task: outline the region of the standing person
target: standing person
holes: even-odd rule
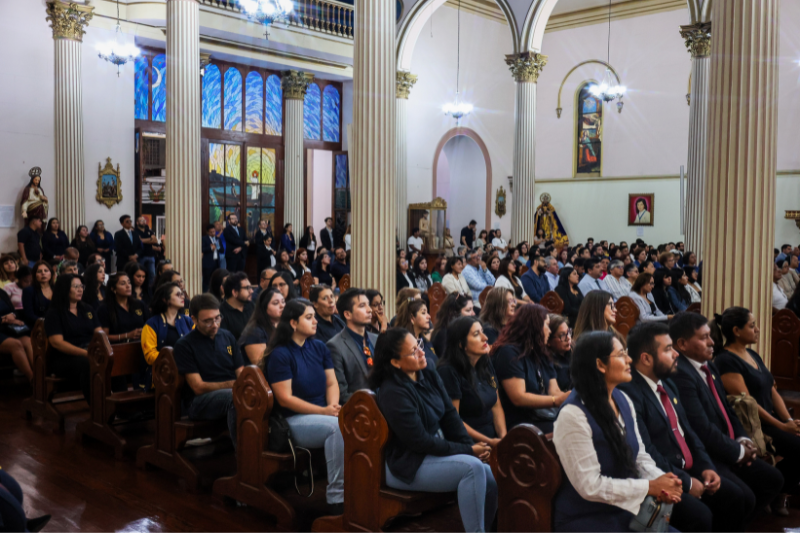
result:
[[[315,256],[315,251],[317,247],[317,240],[314,231],[313,226],[307,226],[301,239],[299,245],[300,248],[307,250],[308,254],[308,262],[310,265],[313,261]]]
[[[285,300],[282,294],[276,289],[269,289],[262,292],[256,302],[254,310],[239,340],[240,349],[244,352],[243,355],[250,364],[260,365],[265,353],[266,348],[278,324],[285,305]]]
[[[220,267],[220,256],[224,255],[224,251],[219,240],[216,236],[215,228],[213,224],[208,224],[206,228],[206,234],[202,239],[202,291],[207,293],[212,273]]]
[[[258,227],[254,230],[252,240],[253,244],[258,248],[262,244],[263,244],[267,237],[273,238],[272,232],[267,220],[262,219],[258,223]]]
[[[571,267],[566,267],[560,271],[558,284],[555,291],[564,303],[564,307],[562,313],[568,318],[569,327],[574,328],[577,323],[578,314],[584,299],[584,296],[578,288],[579,280],[578,272]]]
[[[17,233],[18,250],[20,255],[21,263],[33,268],[34,264],[42,259],[41,232],[42,220],[34,215],[28,217],[26,226]]]
[[[156,277],[156,258],[160,253],[162,249],[159,242],[158,238],[155,234],[147,225],[147,221],[145,217],[141,216],[136,219],[136,226],[134,230],[142,243],[142,252],[139,261],[145,268],[149,275],[148,280],[153,284]]]
[[[489,271],[486,263],[482,261],[481,253],[477,250],[469,250],[464,257],[467,264],[462,273],[472,294],[474,305],[479,311],[481,307],[479,298],[483,290],[488,286],[494,286],[496,281],[495,277]]]
[[[287,223],[284,227],[284,232],[281,238],[281,249],[286,250],[289,255],[290,262],[294,258],[296,247],[295,239],[293,233],[293,227],[291,223]]]
[[[477,222],[475,220],[471,220],[468,225],[461,230],[459,242],[461,246],[465,246],[468,248],[472,248],[475,241],[475,231],[477,226]]]
[[[344,246],[346,252],[350,252],[352,248],[352,228],[351,224],[348,224],[343,238]]]
[[[366,328],[372,321],[372,313],[368,297],[364,290],[355,288],[349,288],[341,294],[336,304],[339,315],[344,318],[346,326],[343,330],[331,338],[326,344],[330,351],[339,388],[339,404],[344,405],[356,391],[367,388],[367,377],[374,364],[375,344],[378,336],[368,332]]]
[[[97,312],[101,326],[109,337],[109,342],[118,342],[139,341],[145,324],[149,317],[149,312],[145,305],[132,296],[132,285],[130,279],[125,271],[119,271],[110,277],[108,286],[109,298],[99,306]]]
[[[492,244],[495,250],[498,250],[499,256],[501,260],[505,258],[509,248],[506,240],[502,238],[502,233],[499,228],[495,231],[495,235],[492,241]]]
[[[24,321],[31,330],[34,327],[36,320],[45,316],[50,306],[53,296],[53,291],[55,284],[55,277],[52,269],[49,264],[43,261],[39,261],[32,266],[33,278],[33,284],[22,290],[22,300]]]
[[[317,284],[310,289],[309,298],[315,310],[315,317],[317,324],[315,339],[319,340],[326,343],[345,328],[345,323],[341,316],[337,312],[336,301],[331,287],[325,284]]]
[[[230,332],[237,341],[238,341],[253,312],[255,305],[250,298],[252,287],[249,280],[244,272],[237,272],[230,275],[223,284],[226,298],[220,305],[220,311],[223,317],[221,324],[221,328]]]
[[[70,246],[78,250],[79,254],[78,263],[84,268],[86,267],[89,256],[96,253],[96,246],[90,237],[88,228],[84,225],[80,225],[76,231]]]
[[[114,236],[109,232],[105,230],[104,222],[97,219],[90,234],[90,237],[96,248],[96,252],[102,256],[106,264],[111,265],[112,263],[111,259],[116,247],[115,246]],[[89,267],[89,262],[87,259],[87,263],[83,266]]]
[[[273,247],[273,237],[271,234],[266,236],[262,242],[256,243],[257,261],[257,267],[259,272],[262,272],[267,269],[275,269],[277,264],[276,255],[277,255],[276,251]]]
[[[227,253],[227,246],[224,234],[223,222],[220,219],[214,222],[215,233],[221,244],[221,248],[223,252],[220,258],[220,269],[227,269],[227,263],[225,253]]]
[[[60,222],[58,218],[53,217],[48,221],[46,229],[41,238],[43,253],[43,258],[51,264],[57,264],[64,259],[64,255],[66,250],[69,245],[69,241],[65,233],[60,226]]]
[[[333,261],[330,268],[332,274],[335,279],[337,284],[340,284],[342,277],[346,274],[350,275],[350,266],[346,261],[346,250],[340,246],[335,249],[335,261]]]
[[[176,283],[164,283],[154,293],[150,310],[152,315],[146,322],[141,334],[141,342],[144,358],[148,366],[143,376],[135,380],[135,388],[147,391],[152,390],[152,367],[163,347],[174,347],[178,340],[192,331],[194,325],[191,318],[184,312],[185,301],[182,289]]]
[[[320,235],[320,242],[323,247],[328,250],[333,250],[335,245],[334,232],[334,223],[332,217],[328,217],[324,219],[325,227],[321,230]]]
[[[133,231],[133,223],[130,215],[122,215],[119,220],[122,227],[114,236],[114,240],[117,256],[116,268],[121,271],[129,261],[138,261],[142,253],[142,243],[138,234]]]
[[[225,240],[225,253],[227,269],[232,273],[243,271],[245,267],[249,242],[243,229],[239,227],[239,221],[238,216],[231,213],[228,217],[228,223],[223,231],[223,235]]]
[[[483,308],[481,309],[480,316],[483,326],[483,332],[487,337],[487,341],[491,346],[495,343],[500,333],[513,317],[517,306],[517,301],[513,293],[510,289],[499,287],[495,287],[488,294]]]

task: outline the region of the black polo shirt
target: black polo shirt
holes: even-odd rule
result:
[[[255,308],[255,303],[249,300],[245,303],[242,311],[237,310],[226,301],[221,302],[220,311],[223,317],[220,328],[228,330],[238,340],[245,328]]]
[[[104,328],[109,328],[109,334],[114,335],[125,334],[133,331],[137,329],[143,329],[149,315],[143,304],[135,299],[135,305],[130,307],[127,311],[118,304],[115,299],[104,302],[99,306],[97,312],[101,326]],[[116,325],[112,324],[110,314],[116,311]]]
[[[232,334],[224,329],[219,329],[216,335],[213,339],[200,333],[199,329],[195,329],[188,334],[179,339],[174,346],[174,358],[180,374],[199,374],[204,382],[215,383],[236,380],[236,370],[244,365],[240,351]],[[184,407],[188,408],[194,397],[191,387],[185,386]]]
[[[343,330],[346,326],[342,318],[337,314],[333,314],[330,321],[325,320],[316,312],[315,317],[317,321],[317,330],[314,338],[324,343],[326,343],[334,336]]]
[[[17,242],[23,245],[28,261],[39,261],[42,253],[41,240],[41,236],[38,232],[33,230],[28,226],[26,226],[17,233]]]
[[[444,364],[437,369],[447,392],[452,400],[460,400],[459,413],[463,421],[475,430],[490,438],[497,438],[492,409],[496,403],[498,395],[497,390],[498,386],[496,376],[492,366],[489,361],[490,378],[487,380],[478,378],[476,370],[471,367],[472,381],[464,377],[450,364]]]
[[[465,226],[467,227],[462,228],[460,235],[461,238],[465,238],[467,247],[470,248],[472,247],[474,239],[474,232],[469,226]],[[459,239],[459,245],[463,245],[461,239]]]
[[[143,241],[147,239],[150,239],[153,233],[147,226],[144,230],[140,230],[138,226],[134,226],[133,231]],[[154,257],[156,254],[154,250],[152,244],[146,244],[142,241],[142,256],[147,257]]]
[[[61,311],[51,307],[45,315],[45,331],[48,337],[55,335],[62,335],[65,342],[81,348],[86,348],[91,340],[95,329],[101,327],[97,314],[90,306],[78,301],[77,316],[69,311]]]

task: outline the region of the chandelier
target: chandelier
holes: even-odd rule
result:
[[[120,67],[135,59],[140,54],[140,50],[134,44],[122,42],[122,33],[119,12],[119,0],[117,0],[117,21],[114,40],[106,43],[99,43],[95,46],[98,53],[98,57],[111,63],[117,66],[118,78],[120,74]]]
[[[622,99],[627,90],[625,86],[616,83],[611,71],[611,68],[607,66],[605,74],[600,84],[592,85],[589,89],[590,93],[594,96],[601,99],[607,103],[617,100],[617,108],[621,113],[623,105]],[[610,65],[610,46],[611,24],[611,0],[609,0],[608,25],[607,58],[607,65]]]
[[[457,125],[461,118],[470,114],[474,109],[473,105],[460,100],[459,86],[460,72],[460,26],[461,4],[461,0],[459,0],[458,7],[458,22],[457,45],[457,68],[456,93],[454,101],[443,105],[442,109],[445,114],[456,119]]]
[[[294,9],[292,0],[239,0],[239,4],[248,17],[250,19],[267,27],[276,21],[281,20],[288,16]],[[265,38],[269,37],[268,30],[265,34]]]

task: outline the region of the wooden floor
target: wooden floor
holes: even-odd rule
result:
[[[157,470],[141,471],[136,469],[133,460],[115,461],[111,449],[89,440],[84,446],[75,441],[74,425],[87,417],[87,405],[82,401],[70,404],[64,410],[69,413],[65,434],[54,433],[55,426],[40,420],[26,421],[21,417],[20,402],[31,393],[28,385],[6,375],[0,377],[0,465],[18,480],[25,494],[24,508],[29,518],[49,513],[54,517],[44,531],[116,531],[127,532],[172,531],[275,531],[274,520],[258,510],[226,504],[215,499],[209,491],[213,475],[227,475],[234,467],[232,452],[213,459],[200,460],[203,472],[210,476],[205,488],[196,494],[188,492],[171,474]],[[457,508],[453,506],[421,516],[394,522],[392,531],[463,531]],[[282,492],[297,509],[300,529],[307,531],[315,518],[326,513],[324,476],[317,484],[314,496],[308,499],[297,496],[293,487]],[[750,531],[782,531],[790,527],[800,527],[800,510],[792,509],[790,517],[780,519],[770,516],[761,517]]]

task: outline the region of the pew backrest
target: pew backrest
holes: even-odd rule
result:
[[[616,303],[616,322],[615,329],[619,332],[622,337],[626,339],[629,332],[636,324],[639,319],[639,309],[635,302],[630,297],[622,296]]]
[[[92,398],[97,394],[102,398],[111,395],[111,378],[141,373],[144,368],[144,357],[140,342],[114,344],[112,345],[104,331],[100,330],[95,332],[91,341],[87,348],[87,356],[90,366],[91,386]]]
[[[689,307],[685,310],[688,312],[699,313],[697,314],[701,313],[701,303],[699,302],[695,302],[688,306]]]
[[[351,279],[350,274],[344,274],[340,280],[338,286],[339,286],[340,294],[342,293],[351,287]]]
[[[541,298],[540,304],[546,308],[550,313],[561,314],[563,311],[565,305],[563,301],[557,293],[553,291],[549,291]]]
[[[184,384],[184,377],[178,370],[172,347],[163,347],[160,352],[153,366],[153,385],[155,389],[156,428],[155,445],[157,449],[175,449],[171,444],[175,438],[173,428],[174,422],[180,420],[182,415],[181,400],[181,390]]]
[[[800,390],[800,344],[800,319],[789,309],[778,310],[772,317],[771,362],[771,371],[779,389]]]
[[[257,366],[249,365],[242,370],[233,387],[233,399],[237,415],[237,442],[240,447],[237,452],[237,458],[249,457],[253,455],[248,451],[255,451],[259,454],[268,449],[269,435],[269,427],[268,420],[273,408],[274,402],[273,394],[261,370]],[[239,460],[240,472],[243,476],[251,475],[256,480],[259,474],[255,472],[248,473]]]
[[[493,286],[489,285],[483,289],[479,296],[479,302],[481,307],[483,307],[490,291],[494,288]]]
[[[303,274],[300,280],[300,286],[303,298],[310,299],[310,290],[314,283],[314,279],[310,271]]]
[[[47,368],[46,363],[49,347],[49,343],[44,324],[44,319],[40,318],[35,323],[31,333],[31,340],[33,356],[33,367],[34,379],[32,385],[34,399],[42,402],[47,401],[48,392],[45,380],[47,376]]]
[[[447,296],[447,294],[442,284],[437,282],[437,283],[432,284],[428,291],[429,304],[429,314],[433,323],[435,323],[437,313],[442,304]]]

